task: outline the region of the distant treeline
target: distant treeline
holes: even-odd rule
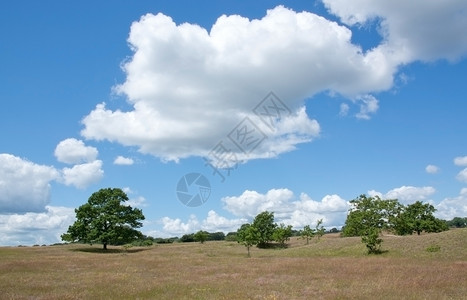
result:
[[[181,242],[196,242],[195,233],[191,233],[189,234],[185,234],[180,237],[160,238],[156,238],[149,236],[145,236],[131,243],[134,246],[149,246],[155,244],[163,244]],[[207,232],[207,241],[237,241],[237,232],[230,232],[226,234],[222,232],[215,232],[211,233]],[[445,221],[448,226],[452,228],[463,228],[467,227],[467,217],[462,218],[460,217],[456,217],[451,220]],[[340,230],[334,227],[325,233],[336,233],[340,232]],[[301,232],[300,230],[293,230],[292,233],[293,236],[300,236]]]

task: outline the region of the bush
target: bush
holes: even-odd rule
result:
[[[430,252],[439,252],[441,249],[442,248],[438,245],[431,245],[425,249],[427,250],[425,251]]]
[[[379,236],[380,230],[377,228],[371,227],[367,229],[361,237],[362,241],[366,245],[368,252],[368,254],[380,254],[381,252],[381,246],[382,240]]]

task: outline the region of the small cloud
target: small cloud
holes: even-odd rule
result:
[[[439,172],[439,167],[430,164],[426,166],[425,171],[429,174],[435,174]]]
[[[349,109],[349,105],[345,103],[342,103],[340,106],[340,110],[339,115],[342,116],[347,116]]]
[[[467,167],[467,156],[462,156],[464,157],[457,157],[454,159],[454,163],[456,166]]]
[[[356,102],[360,102],[360,112],[355,115],[359,119],[363,119],[367,120],[371,118],[371,114],[372,114],[376,113],[379,108],[379,102],[374,96],[370,95],[362,95],[364,96],[359,96],[356,100]]]
[[[130,158],[127,158],[122,156],[118,156],[114,161],[114,164],[117,165],[132,165],[134,164],[134,160]]]
[[[83,141],[73,138],[69,138],[60,142],[56,147],[54,154],[59,162],[70,164],[76,164],[92,162],[97,158],[98,154],[98,150],[94,147],[86,146]]]
[[[125,204],[128,205],[132,207],[140,207],[138,208],[146,207],[148,204],[146,200],[143,196],[139,196],[137,197],[128,199],[130,200]]]
[[[462,182],[463,182],[467,183],[467,168],[465,168],[459,172],[456,177],[456,179]]]

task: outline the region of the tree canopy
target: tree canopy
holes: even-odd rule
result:
[[[436,210],[432,204],[426,203],[425,204],[419,201],[414,203],[403,208],[397,220],[395,225],[395,229],[396,233],[400,235],[411,234],[415,231],[419,236],[422,231],[429,232],[438,232],[449,229],[447,223],[434,217],[433,214]]]
[[[379,253],[382,241],[379,237],[380,231],[385,230],[392,231],[400,235],[416,233],[419,234],[423,231],[428,232],[439,232],[448,229],[447,223],[434,217],[433,214],[436,210],[433,206],[427,203],[425,204],[419,201],[407,206],[400,204],[397,199],[383,200],[377,196],[373,197],[368,197],[365,195],[360,195],[359,197],[351,201],[352,208],[350,209],[344,226],[342,230],[342,236],[361,236],[368,249],[369,253]]]
[[[140,228],[142,225],[141,221],[145,219],[141,209],[133,208],[128,205],[123,204],[129,200],[125,192],[118,188],[105,188],[93,193],[89,198],[87,203],[75,209],[76,217],[76,221],[68,229],[68,231],[61,236],[62,240],[70,242],[99,243],[103,243],[103,249],[107,249],[107,245],[121,245],[142,237],[142,233],[134,228]]]
[[[258,238],[258,247],[262,248],[266,246],[269,242],[273,240],[273,235],[277,225],[274,221],[274,213],[272,212],[264,211],[256,216],[253,221],[252,226],[256,228],[258,233],[257,232]]]

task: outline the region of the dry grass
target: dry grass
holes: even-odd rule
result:
[[[335,235],[326,235],[318,243],[314,241],[305,246],[303,240],[292,239],[289,249],[252,249],[252,258],[246,258],[246,249],[241,245],[230,242],[216,242],[157,245],[149,248],[133,248],[126,252],[121,248],[115,247],[104,253],[96,246],[78,245],[14,248],[0,248],[0,299],[7,299],[328,299],[467,299],[467,229],[457,229],[442,233],[417,236],[399,237],[385,236],[383,246],[385,253],[377,256],[367,256],[359,238],[340,238]],[[439,251],[429,252],[425,249],[431,246],[440,246]]]

